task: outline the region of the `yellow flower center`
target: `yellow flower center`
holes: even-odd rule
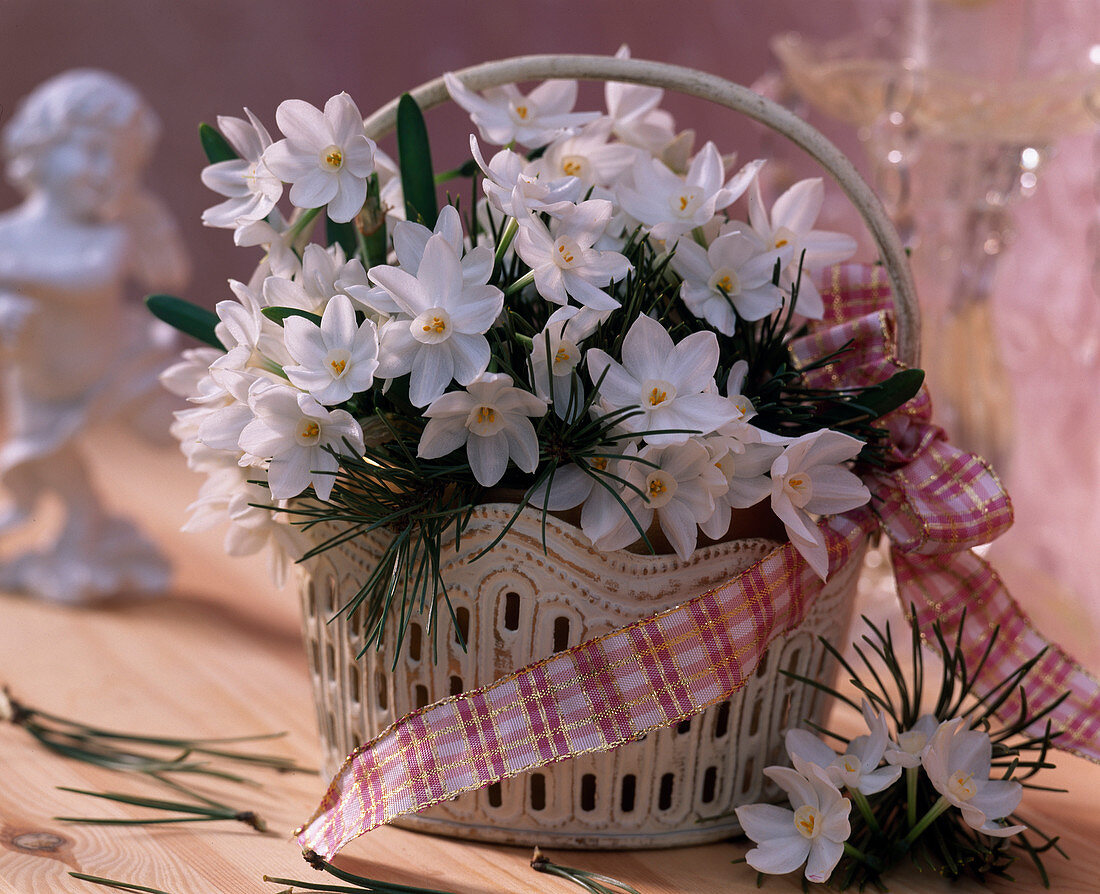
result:
[[[335,170],[340,169],[343,163],[344,157],[342,150],[338,146],[332,145],[323,151],[322,159],[325,165],[329,168]]]
[[[330,366],[336,376],[342,375],[346,367],[346,360],[334,360],[330,362]]]
[[[554,362],[556,364],[561,364],[570,360],[570,352],[564,347],[559,346],[556,352]]]
[[[565,244],[559,244],[557,249],[562,259],[565,263],[570,264],[575,260],[575,256]]]
[[[303,436],[309,438],[314,438],[319,436],[319,425],[315,422],[308,422],[303,428]]]
[[[529,112],[528,106],[524,105],[520,105],[515,107],[515,112],[518,117],[523,120],[527,119]]]
[[[799,477],[793,477],[788,480],[789,485],[796,490],[804,486],[805,482],[803,478]]]
[[[973,774],[969,773],[965,773],[961,770],[956,770],[949,778],[947,782],[947,788],[950,794],[962,801],[967,801],[974,797],[977,793],[977,786],[973,779]]]
[[[583,168],[583,163],[575,157],[568,157],[562,161],[562,170],[565,175],[570,176],[578,176]]]
[[[645,491],[648,508],[655,510],[660,510],[674,499],[679,486],[675,478],[665,471],[657,468],[648,474],[645,480]]]
[[[590,460],[589,465],[593,468],[599,471],[605,471],[608,466],[608,459],[605,457],[595,457]]]
[[[477,410],[477,423],[486,424],[494,422],[496,419],[496,414],[493,408],[482,406]]]
[[[690,196],[681,195],[679,198],[679,207],[680,211],[684,211],[688,206],[690,202],[691,198]]]
[[[775,248],[781,248],[789,244],[789,240],[785,238],[780,238],[775,243]]]
[[[794,825],[798,832],[806,839],[813,839],[820,833],[820,812],[812,806],[807,804],[800,807],[794,813]]]
[[[667,392],[656,387],[654,387],[649,396],[649,401],[651,406],[657,406],[667,399]]]
[[[446,331],[446,322],[438,316],[433,316],[430,322],[423,325],[422,328],[424,332],[432,332],[439,334]]]
[[[733,291],[733,283],[729,274],[725,274],[721,278],[717,280],[716,284],[719,289],[727,293]]]

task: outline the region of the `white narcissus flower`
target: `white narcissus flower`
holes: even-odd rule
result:
[[[532,270],[536,289],[546,300],[564,306],[571,296],[580,304],[598,311],[614,310],[620,303],[603,289],[622,279],[632,268],[628,260],[619,252],[595,250],[592,246],[603,233],[612,214],[611,202],[603,200],[590,200],[575,206],[553,221],[551,231],[531,212],[519,221],[520,227],[513,244],[514,250]]]
[[[759,160],[749,163],[726,183],[723,160],[714,144],[708,141],[691,162],[685,175],[681,178],[658,159],[639,159],[632,168],[632,185],[623,184],[617,190],[622,208],[628,213],[650,229],[651,236],[657,240],[669,240],[709,223],[717,212],[734,202],[750,186],[763,162]]]
[[[624,464],[621,460],[600,455],[577,458],[575,462],[557,466],[552,476],[530,490],[529,496],[530,504],[535,508],[552,512],[568,510],[584,503],[581,524],[591,530],[609,530],[618,520],[617,496],[622,490],[622,485],[613,477],[622,474]],[[598,477],[610,486],[610,491],[598,482]],[[636,450],[629,454],[636,457]]]
[[[253,389],[249,401],[255,418],[242,431],[239,443],[241,449],[252,456],[269,460],[268,475],[271,497],[277,500],[294,498],[312,484],[319,500],[329,499],[339,465],[338,457],[331,452],[346,453],[350,449],[358,453],[364,449],[362,429],[350,414],[342,410],[329,410],[308,394],[286,385],[273,385],[260,389]]]
[[[501,149],[487,164],[482,154],[475,135],[470,135],[470,144],[473,157],[484,174],[483,189],[487,200],[497,210],[509,217],[524,219],[528,211],[553,213],[566,205],[574,203],[580,198],[582,187],[580,180],[572,176],[556,178],[540,177],[536,172],[528,170],[528,162],[524,157],[508,149]]]
[[[608,142],[611,136],[611,120],[604,118],[587,125],[577,133],[560,137],[549,144],[541,157],[530,163],[529,171],[549,181],[567,177],[577,178],[582,195],[593,187],[610,187],[641,156],[640,150],[621,143]]]
[[[195,403],[218,402],[225,397],[225,389],[214,382],[209,373],[210,364],[224,354],[213,347],[186,348],[177,362],[164,369],[158,376],[161,385],[171,393]]]
[[[321,315],[332,296],[345,291],[348,286],[357,285],[367,288],[367,278],[361,262],[356,258],[347,260],[342,249],[337,243],[327,248],[312,242],[305,247],[300,268],[291,279],[279,276],[269,276],[264,280],[262,288],[264,301],[268,306],[294,308]]]
[[[576,101],[577,83],[571,80],[546,80],[525,97],[514,84],[491,88],[479,94],[469,89],[451,72],[443,75],[449,95],[458,105],[467,111],[485,141],[494,145],[503,146],[516,142],[533,150],[547,144],[563,131],[580,126],[599,117],[597,113],[575,113],[571,111]]]
[[[763,772],[786,792],[794,811],[771,804],[753,804],[734,808],[744,833],[758,845],[746,853],[746,862],[760,873],[783,874],[796,870],[804,864],[806,880],[821,883],[827,881],[843,854],[844,845],[851,833],[849,818],[851,803],[819,770],[806,777],[792,769],[781,767],[767,767]]]
[[[923,714],[910,729],[899,734],[896,742],[891,742],[885,752],[885,758],[888,762],[908,769],[920,766],[924,754],[939,724],[938,720],[933,714]]]
[[[362,116],[353,100],[344,92],[327,100],[323,112],[305,101],[292,99],[280,103],[275,118],[285,138],[271,145],[263,154],[263,159],[269,169],[284,181],[292,184],[289,196],[291,203],[300,208],[316,208],[327,205],[329,217],[336,222],[349,222],[361,210],[366,197],[367,179],[374,170],[374,143],[364,133]]]
[[[875,794],[890,786],[900,777],[902,767],[890,765],[880,768],[889,740],[885,719],[881,712],[875,712],[865,699],[862,703],[862,712],[870,733],[851,740],[845,752],[839,755],[817,737],[805,730],[791,728],[786,735],[786,747],[796,770],[805,775],[809,773],[809,764],[821,768],[835,785],[866,795]]]
[[[735,438],[716,435],[705,440],[713,462],[726,479],[727,491],[715,497],[715,510],[712,516],[700,525],[701,530],[713,540],[721,539],[729,530],[733,509],[745,509],[757,504],[771,493],[771,481],[767,474],[773,461],[782,451],[782,447],[774,444],[748,443]]]
[[[551,403],[555,413],[562,419],[575,419],[586,399],[583,383],[575,371],[582,361],[582,353],[576,341],[572,338],[568,319],[548,323],[532,340],[531,362],[532,382],[539,397]]]
[[[228,556],[247,556],[269,547],[269,567],[275,586],[282,586],[293,559],[301,555],[308,546],[299,529],[280,520],[279,514],[267,508],[272,502],[270,492],[255,480],[266,478],[262,469],[240,467],[228,455],[221,464],[206,468],[207,478],[200,489],[198,498],[187,507],[187,518],[181,530],[187,532],[207,531],[222,523],[228,523],[223,543]]]
[[[1016,809],[1022,796],[1022,786],[1016,781],[990,779],[992,744],[987,732],[963,728],[964,718],[955,718],[941,724],[933,735],[922,758],[922,763],[931,784],[947,802],[960,809],[964,821],[979,832],[995,837],[1007,837],[1027,829],[1022,825],[1004,826],[995,821],[1008,817]]]
[[[381,328],[378,377],[390,379],[410,372],[409,395],[414,406],[425,407],[441,395],[452,379],[466,386],[486,370],[490,359],[490,348],[485,335],[503,309],[503,292],[486,282],[491,269],[491,249],[482,245],[468,253],[476,258],[471,264],[485,270],[485,280],[473,282],[465,280],[463,263],[443,233],[436,233],[427,240],[416,276],[393,266],[375,266],[369,272],[370,279],[385,289],[404,316],[389,321]],[[479,257],[488,257],[488,263],[481,263]]]
[[[302,316],[292,316],[284,319],[284,337],[287,350],[297,365],[284,367],[284,371],[293,385],[313,395],[319,403],[331,406],[348,400],[354,394],[369,390],[377,367],[378,341],[375,325],[369,319],[358,325],[350,299],[344,295],[335,295],[326,307],[319,326]]]
[[[795,183],[776,200],[769,215],[763,203],[759,181],[754,181],[748,195],[749,221],[748,225],[737,223],[732,224],[758,239],[762,250],[787,249],[793,252],[783,272],[782,284],[788,288],[797,280],[800,264],[803,274],[800,281],[796,309],[799,314],[812,319],[820,319],[823,314],[822,298],[810,274],[851,257],[857,249],[856,241],[846,234],[812,229],[824,201],[824,187],[821,178],[812,178]]]
[[[597,520],[591,519],[585,533],[598,549],[609,551],[623,548],[639,539],[638,527],[645,532],[656,517],[661,530],[680,558],[685,560],[694,551],[698,540],[698,529],[714,512],[716,497],[726,490],[725,477],[714,464],[706,447],[696,439],[685,443],[660,447],[648,446],[638,454],[638,461],[620,461],[620,467],[628,484],[621,493],[625,507],[612,517],[614,525],[599,529]]]
[[[533,473],[538,463],[539,444],[530,418],[544,416],[547,407],[545,402],[530,392],[513,386],[513,380],[506,374],[486,373],[469,383],[466,391],[449,392],[435,399],[423,414],[429,420],[422,434],[417,455],[428,460],[445,456],[465,444],[470,465],[477,482],[487,487],[496,484],[504,474],[510,458],[523,472]]]
[[[844,467],[844,463],[856,458],[864,443],[848,435],[827,429],[823,429],[794,439],[773,463],[770,473],[772,481],[771,508],[784,524],[793,545],[823,580],[828,575],[828,558],[826,542],[814,519],[813,515],[831,515],[851,510],[870,501],[870,492],[858,477]]]
[[[289,279],[301,271],[301,260],[292,246],[295,237],[293,228],[286,223],[277,209],[273,209],[269,214],[267,219],[243,223],[234,232],[234,244],[241,247],[261,246],[267,252],[250,279],[249,286],[255,289],[261,288],[264,280],[269,274]]]
[[[272,142],[267,130],[251,111],[245,108],[249,121],[227,116],[218,116],[218,128],[240,158],[214,163],[204,168],[201,174],[202,183],[215,192],[227,197],[226,201],[205,210],[201,217],[206,226],[227,228],[264,219],[282,196],[283,184],[266,166],[262,160],[263,153]]]
[[[718,340],[712,331],[693,332],[675,345],[661,323],[641,313],[628,330],[622,345],[622,365],[601,349],[589,349],[586,358],[592,382],[597,383],[602,405],[610,411],[636,407],[642,411],[626,418],[620,424],[625,430],[642,435],[649,444],[660,445],[685,443],[692,434],[707,435],[740,415],[740,410],[730,401],[717,393],[714,381],[719,355]],[[662,434],[645,434],[651,430],[678,430]]]
[[[682,277],[681,297],[692,313],[708,322],[724,335],[731,336],[735,332],[738,318],[748,321],[759,320],[780,309],[784,300],[784,291],[772,283],[776,261],[785,268],[790,254],[786,250],[761,251],[757,241],[739,232],[729,232],[715,239],[706,250],[690,239],[679,240],[671,261],[672,268]]]
[[[461,258],[463,281],[477,285],[486,283],[492,271],[493,259],[491,250],[471,251],[463,256],[464,238],[459,213],[453,206],[447,205],[440,211],[434,230],[416,222],[396,221],[393,230],[393,248],[398,267],[412,276],[417,275],[429,239],[434,235],[441,235]],[[401,314],[401,308],[382,286],[370,286],[365,276],[362,281],[339,279],[335,285],[346,290],[349,296],[372,314],[387,318]]]
[[[204,446],[213,450],[230,452],[235,460],[239,454],[239,437],[244,428],[254,418],[249,402],[249,395],[253,390],[267,386],[272,381],[256,374],[251,370],[240,370],[224,369],[219,371],[217,382],[224,387],[228,399],[220,404],[207,403],[204,408],[206,412],[198,425],[197,438]]]
[[[271,503],[271,496],[267,489],[250,480],[263,477],[262,471],[253,468],[243,469],[233,463],[211,471],[200,489],[198,498],[187,507],[187,519],[181,530],[191,532],[208,530],[221,523],[228,522],[224,543],[226,554],[232,556],[252,555],[269,545],[273,551],[273,569],[276,584],[280,586],[285,573],[287,555],[300,556],[304,545],[297,528],[280,521],[277,514],[265,507]]]
[[[663,89],[644,85],[609,81],[604,86],[606,108],[614,135],[625,143],[642,148],[659,158],[663,151],[676,137],[673,119],[669,112],[657,108],[663,97]],[[630,58],[629,48],[625,44],[616,52],[616,58]]]
[[[251,289],[242,283],[232,280],[229,284],[237,299],[218,302],[215,307],[220,322],[215,326],[215,334],[226,349],[226,353],[211,363],[211,372],[216,380],[222,370],[261,369],[275,374],[291,359],[286,352],[281,331],[277,325],[262,315],[263,302]]]

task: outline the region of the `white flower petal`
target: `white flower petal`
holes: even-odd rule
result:
[[[770,839],[759,843],[757,847],[750,850],[745,854],[747,863],[759,872],[770,874],[784,874],[800,868],[810,854],[811,844],[809,840],[803,837],[794,830],[792,822],[792,836],[780,839]]]
[[[771,219],[772,227],[777,230],[783,226],[797,234],[808,233],[819,216],[824,198],[824,186],[821,178],[810,178],[796,183],[778,197],[772,207]]]
[[[467,442],[467,449],[470,465],[476,479],[483,486],[488,487],[497,483],[504,474],[507,467],[509,454],[503,438],[500,434],[486,437],[471,434]]]
[[[409,392],[410,401],[417,407],[424,407],[436,399],[453,379],[454,363],[451,350],[445,343],[438,345],[421,345],[412,359]]]
[[[745,834],[755,842],[791,837],[795,832],[793,811],[773,804],[753,804],[735,807],[736,817]]]
[[[811,844],[805,870],[805,877],[810,881],[820,883],[826,882],[843,854],[843,842],[830,840],[822,835],[817,837]]]
[[[324,206],[337,195],[339,187],[339,181],[334,175],[316,168],[295,181],[292,185],[288,195],[292,204],[300,208],[310,209]]]
[[[464,420],[454,417],[430,418],[423,432],[418,447],[417,456],[427,459],[433,459],[445,456],[464,445],[468,437],[468,431],[464,424]]]
[[[281,131],[292,144],[313,150],[321,150],[334,141],[331,128],[320,110],[307,102],[295,99],[288,99],[279,104],[276,113],[276,121]]]

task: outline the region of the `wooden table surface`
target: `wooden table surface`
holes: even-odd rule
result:
[[[0,593],[0,677],[24,703],[110,728],[193,737],[286,731],[286,737],[263,747],[313,767],[318,761],[315,723],[294,593],[272,588],[262,560],[229,559],[222,554],[219,532],[189,536],[176,532],[199,483],[173,451],[154,449],[114,436],[90,440],[99,479],[111,483],[111,502],[131,513],[164,548],[177,566],[173,592],[159,599],[113,602],[93,608],[69,609]],[[0,894],[44,894],[106,890],[68,877],[68,871],[81,871],[184,894],[275,892],[281,887],[262,882],[263,875],[322,879],[303,862],[288,831],[312,814],[325,785],[316,774],[252,772],[263,788],[221,783],[204,789],[213,797],[259,812],[274,830],[264,836],[233,822],[153,827],[67,825],[51,818],[60,815],[137,817],[141,810],[59,791],[58,786],[166,795],[137,779],[52,755],[17,727],[0,726]],[[351,843],[336,862],[361,875],[473,894],[496,892],[578,892],[577,886],[530,870],[530,851],[453,841],[385,827]],[[1044,829],[1058,831],[1071,860],[1049,858],[1052,890],[1066,894],[1100,892],[1100,766],[1060,755],[1046,782],[1070,788],[1070,794],[1027,792],[1020,812]],[[755,872],[730,862],[745,853],[745,843],[724,843],[701,848],[627,853],[551,852],[555,861],[611,874],[647,894],[756,891]],[[907,866],[888,878],[891,892],[982,891],[972,883],[953,885]],[[1037,873],[1021,860],[1015,884],[996,880],[988,890],[1027,892],[1042,890]],[[764,891],[800,891],[797,876],[767,879]]]

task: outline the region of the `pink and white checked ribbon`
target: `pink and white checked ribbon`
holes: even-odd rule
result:
[[[296,833],[302,846],[328,860],[350,840],[394,818],[552,762],[589,752],[608,750],[694,715],[743,687],[774,638],[798,626],[823,585],[792,546],[786,543],[728,582],[685,603],[524,668],[481,689],[460,694],[411,713],[348,756],[311,820]],[[994,538],[1012,523],[1012,505],[985,461],[952,447],[929,421],[931,405],[923,392],[889,418],[896,468],[864,477],[873,494],[872,506],[822,521],[832,573],[846,564],[865,539],[881,527],[891,539],[895,573],[903,605],[915,604],[922,626],[937,620],[951,635],[965,606],[968,616],[964,646],[975,659],[985,651],[991,626],[1001,625],[1000,646],[987,660],[975,685],[988,691],[1046,645],[987,564],[969,549]],[[852,345],[836,363],[808,374],[812,383],[873,384],[897,371],[892,349],[888,285],[880,268],[836,267],[826,297],[826,328],[791,345],[795,361],[803,363]],[[1029,705],[1044,704],[1068,688],[1070,696],[1051,716],[1061,748],[1100,761],[1100,684],[1058,649],[1044,655],[1027,691]],[[1010,714],[1018,707],[1010,701],[1001,710]]]

